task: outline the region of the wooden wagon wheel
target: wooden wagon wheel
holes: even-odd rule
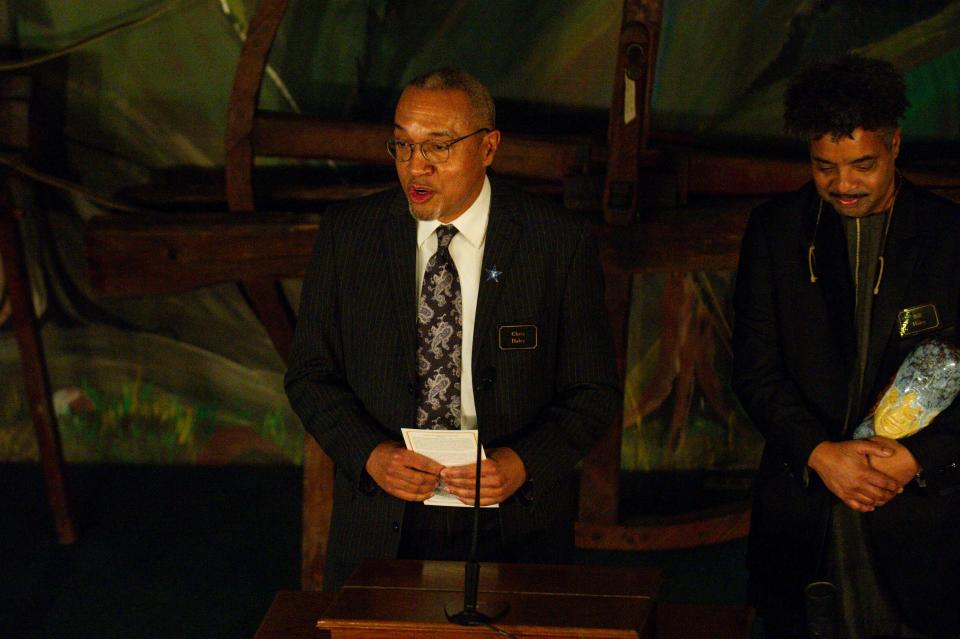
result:
[[[253,133],[257,123],[257,104],[268,55],[288,4],[288,0],[262,0],[250,24],[237,67],[229,103],[227,120],[225,169],[226,199],[229,210],[238,214],[254,213],[255,207],[252,180],[254,159],[257,149]],[[304,457],[301,585],[306,591],[321,588],[332,508],[334,464],[308,433],[304,439]],[[238,283],[245,298],[267,332],[275,348],[286,363],[293,341],[295,315],[278,281],[264,278],[251,278]]]
[[[239,215],[256,211],[252,180],[255,155],[343,159],[372,163],[386,163],[381,141],[390,134],[388,125],[327,122],[314,117],[258,111],[257,102],[270,49],[289,0],[261,0],[251,23],[238,65],[228,112],[226,139],[226,197],[230,210]],[[586,158],[603,158],[617,168],[614,179],[630,181],[635,191],[637,172],[657,159],[645,148],[649,125],[649,100],[662,0],[625,0],[624,27],[617,70],[618,78],[640,63],[639,73],[634,73],[636,118],[622,126],[611,124],[609,156],[601,145],[507,135],[493,167],[501,174],[558,180]],[[641,528],[617,525],[617,513],[621,424],[618,420],[585,460],[581,482],[581,501],[577,535],[578,545],[589,548],[660,549],[715,543],[744,534],[744,511],[702,514],[679,521],[658,521]],[[302,586],[307,589],[320,586],[332,503],[333,464],[308,435],[305,446]],[[256,277],[240,282],[245,296],[284,360],[289,353],[295,319],[277,282]],[[607,303],[623,373],[632,274],[636,272],[607,240],[609,234],[602,232],[604,267],[608,285]],[[635,212],[635,196],[625,210],[614,212],[608,204],[608,220],[622,223]],[[618,122],[623,120],[624,80],[615,84]],[[643,58],[636,60],[638,36],[642,40]]]

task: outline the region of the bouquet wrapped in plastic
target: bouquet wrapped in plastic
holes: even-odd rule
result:
[[[960,391],[960,351],[955,346],[936,339],[929,339],[920,343],[903,361],[892,384],[885,392],[873,412],[858,426],[853,435],[854,439],[863,439],[878,435],[892,439],[904,438],[926,427],[939,413],[950,405]]]

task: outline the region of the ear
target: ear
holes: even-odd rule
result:
[[[499,146],[501,138],[501,132],[495,129],[485,134],[482,144],[483,161],[484,167],[488,167],[492,164],[496,152]]]
[[[898,127],[894,132],[891,142],[891,150],[893,158],[896,159],[899,153],[901,140],[901,129]]]

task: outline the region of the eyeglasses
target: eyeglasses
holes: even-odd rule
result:
[[[449,141],[429,141],[417,143],[390,138],[386,142],[389,155],[399,162],[408,162],[413,158],[414,147],[419,146],[421,154],[426,161],[437,164],[448,161],[451,153],[451,148],[457,143],[482,132],[490,132],[490,128],[482,128],[463,136]]]

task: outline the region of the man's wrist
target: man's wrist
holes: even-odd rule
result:
[[[810,469],[817,470],[817,465],[822,454],[824,454],[826,447],[833,443],[828,440],[825,440],[818,443],[813,449],[808,456],[804,470]]]

